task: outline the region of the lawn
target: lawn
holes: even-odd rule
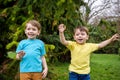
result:
[[[91,59],[91,74],[90,72],[91,76],[91,80],[120,80],[120,75],[119,77],[120,71],[120,57],[119,55],[107,54],[92,54]],[[50,78],[45,80],[68,80],[68,69],[69,63],[51,63],[53,64],[48,63],[49,71],[48,76]]]

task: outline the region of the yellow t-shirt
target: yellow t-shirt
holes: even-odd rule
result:
[[[75,72],[79,74],[86,74],[90,73],[90,65],[89,67],[90,61],[90,54],[94,51],[98,49],[98,44],[90,43],[86,43],[82,45],[81,45],[73,41],[69,41],[67,46],[66,47],[70,50],[71,54],[71,63],[69,67],[69,71],[71,71]]]

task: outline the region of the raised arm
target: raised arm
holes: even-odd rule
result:
[[[64,25],[65,24],[60,24],[58,27],[59,32],[60,42],[64,45],[68,45],[68,41],[65,39],[64,32],[66,28]]]
[[[102,48],[106,46],[112,42],[116,40],[118,40],[119,36],[120,38],[119,34],[114,34],[111,38],[104,41],[100,43],[99,44],[99,48]]]

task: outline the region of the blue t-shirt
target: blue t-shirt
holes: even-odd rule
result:
[[[27,39],[20,41],[20,42],[16,50],[17,53],[22,50],[23,52],[24,50],[25,54],[22,59],[20,63],[20,72],[42,72],[42,62],[41,57],[46,53],[45,48],[43,41],[42,41],[38,39],[32,39],[34,40],[28,39]]]

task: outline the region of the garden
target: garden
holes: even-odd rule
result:
[[[117,0],[115,0],[119,2],[112,2],[111,0],[107,0],[103,1],[101,5],[95,5],[96,0],[88,0],[88,2],[85,2],[85,0],[33,0],[0,0],[0,80],[19,80],[19,64],[20,60],[16,60],[15,58],[16,54],[16,49],[18,45],[21,40],[26,39],[26,36],[24,32],[25,25],[27,21],[35,19],[35,20],[39,21],[42,27],[41,33],[40,34],[37,38],[41,40],[45,43],[46,54],[45,56],[48,66],[48,74],[45,80],[68,80],[68,73],[69,73],[68,69],[70,62],[71,57],[70,56],[70,51],[64,46],[60,43],[58,27],[59,24],[63,23],[66,27],[65,36],[67,40],[74,40],[73,37],[73,29],[78,26],[86,26],[89,30],[89,40],[86,42],[95,43],[100,43],[100,42],[110,38],[113,34],[120,33],[120,23],[119,6],[120,2]],[[120,80],[120,75],[119,77],[120,71],[120,40],[113,42],[105,47],[94,52],[91,56],[91,71],[90,76],[91,74],[91,80]],[[115,6],[110,6],[113,5]]]

